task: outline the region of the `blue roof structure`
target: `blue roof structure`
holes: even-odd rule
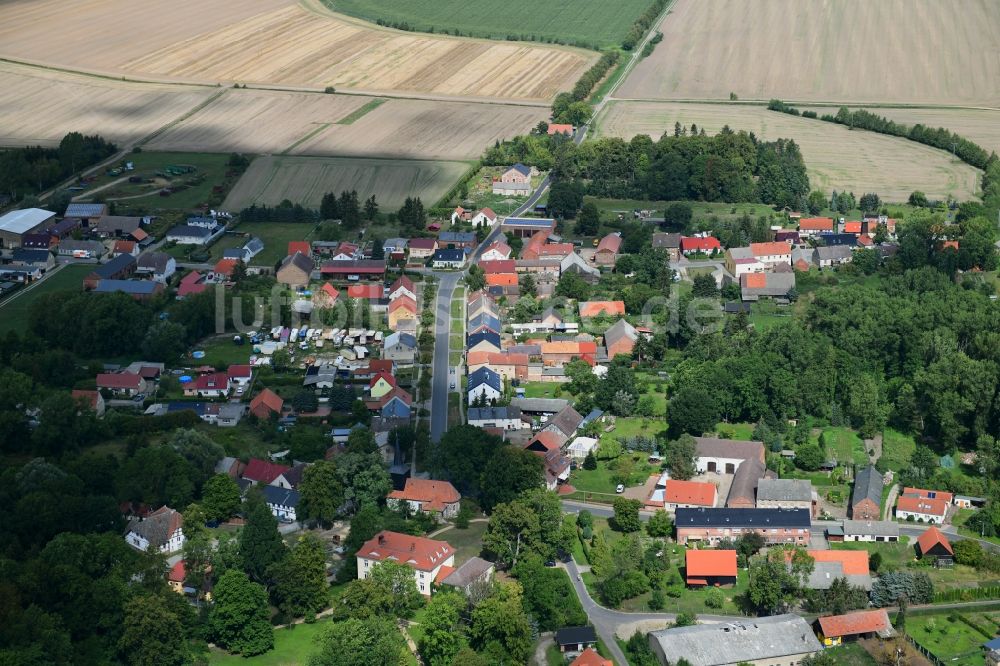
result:
[[[104,215],[107,209],[106,205],[101,203],[70,203],[67,208],[64,215],[65,218],[87,218]]]
[[[93,271],[100,278],[106,278],[110,276],[115,275],[126,269],[137,261],[135,257],[129,254],[121,254],[102,265],[97,266]]]
[[[186,225],[179,225],[172,228],[167,234],[167,238],[176,237],[194,237],[205,238],[212,235],[213,231],[205,227],[192,226]]]
[[[160,284],[155,282],[144,280],[127,280],[103,279],[98,281],[96,287],[93,291],[97,293],[110,293],[121,292],[133,295],[152,295]]]
[[[463,262],[465,258],[465,254],[463,249],[438,249],[433,256],[433,261],[459,262]]]
[[[501,342],[500,335],[494,331],[485,330],[468,336],[468,342],[467,347],[469,350],[484,340],[491,343],[499,350],[501,347]]]
[[[772,529],[777,528],[800,528],[809,529],[811,522],[810,509],[752,508],[676,508],[675,513],[675,527],[708,527]]]
[[[481,367],[470,375],[468,381],[468,387],[470,391],[481,385],[485,384],[498,391],[502,391],[502,378],[495,372],[486,367]]]
[[[508,217],[503,221],[503,226],[523,226],[543,228],[552,228],[556,220],[549,218],[530,218]]]
[[[300,495],[298,491],[274,486],[268,485],[262,487],[262,493],[267,504],[277,506],[296,507],[299,502]]]
[[[49,251],[45,249],[33,249],[15,248],[12,254],[12,258],[15,262],[32,264],[35,263],[47,263],[50,257]]]
[[[984,643],[983,646],[987,651],[1000,649],[1000,636]]]
[[[520,162],[513,165],[510,169],[514,170],[526,176],[530,175],[531,171],[530,167],[527,166]]]

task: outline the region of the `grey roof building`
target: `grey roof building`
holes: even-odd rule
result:
[[[788,293],[795,287],[795,273],[773,273],[744,274],[740,276],[741,296],[744,301],[755,301],[762,297],[781,298],[787,297]]]
[[[781,663],[797,663],[806,656],[821,651],[822,647],[808,623],[801,617],[791,614],[783,614],[769,617],[738,619],[728,623],[696,625],[650,632],[649,639],[651,647],[661,663],[672,663],[683,657],[693,666],[719,666],[736,664],[741,662],[774,664]]]
[[[800,528],[808,529],[811,524],[810,512],[806,509],[789,509],[771,508],[767,509],[745,508],[678,508],[675,512],[675,524],[678,528],[693,527],[753,528],[757,529]]]
[[[827,562],[816,561],[811,574],[806,582],[806,588],[817,590],[828,590],[832,585],[833,581],[839,578],[845,578],[849,584],[870,591],[873,583],[871,574],[845,574],[842,562],[831,561]]]
[[[652,239],[652,247],[656,249],[679,249],[680,245],[681,233],[668,233],[658,232],[653,234]]]
[[[584,418],[571,406],[567,404],[549,420],[544,430],[557,430],[563,434],[567,438],[572,436],[579,427]]]
[[[817,260],[822,267],[826,263],[843,263],[851,260],[853,256],[853,250],[850,246],[844,245],[835,245],[833,246],[821,246],[816,248],[816,252]]]
[[[478,582],[487,582],[492,576],[495,569],[494,564],[478,557],[473,556],[441,581],[443,585],[460,588],[468,595],[472,585]]]
[[[520,408],[513,406],[500,406],[497,407],[469,408],[467,412],[467,419],[469,422],[476,421],[492,421],[515,420],[520,420],[521,416],[521,412]]]
[[[548,398],[513,398],[510,403],[513,406],[520,408],[523,412],[537,414],[555,414],[570,404],[566,399]]]
[[[860,520],[844,519],[842,530],[845,539],[852,540],[859,538],[870,540],[898,540],[899,534],[899,524],[894,521],[868,520]]]
[[[760,480],[757,489],[757,501],[788,502],[804,502],[808,503],[812,501],[813,493],[811,481],[802,479],[765,479]]]
[[[858,472],[856,476],[851,499],[852,516],[856,519],[874,520],[880,518],[880,512],[882,492],[884,485],[884,480],[882,476],[873,466],[869,465]]]

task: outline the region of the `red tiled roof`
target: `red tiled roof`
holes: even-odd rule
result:
[[[121,389],[132,389],[137,390],[141,387],[144,380],[137,374],[127,373],[103,373],[96,376],[96,384],[98,388]]]
[[[516,266],[515,260],[507,259],[505,260],[488,260],[479,262],[479,265],[487,275],[499,273],[514,273]]]
[[[607,234],[599,243],[596,250],[596,253],[609,252],[613,254],[618,254],[622,241],[622,237],[618,234]]]
[[[390,286],[389,292],[392,293],[401,288],[405,289],[412,293],[416,292],[414,283],[408,276],[402,275]]]
[[[874,243],[873,239],[867,235],[859,235],[857,240],[858,246],[868,247],[872,246]]]
[[[710,507],[714,507],[716,495],[716,487],[712,484],[708,483],[671,479],[666,482],[665,493],[665,500],[670,503],[689,504]]]
[[[765,288],[767,285],[767,278],[765,273],[749,273],[740,277],[745,278],[745,288]]]
[[[681,237],[680,246],[682,251],[693,251],[710,252],[714,250],[721,249],[721,245],[718,239],[709,235],[708,237]]]
[[[498,217],[496,213],[489,207],[484,207],[478,211],[490,219],[494,220]]]
[[[810,550],[806,552],[817,562],[836,562],[841,563],[844,575],[864,575],[869,573],[869,553],[865,550]]]
[[[859,221],[848,221],[844,223],[844,233],[860,234],[862,230],[862,223]]]
[[[330,299],[335,301],[341,293],[328,282],[327,281],[320,289],[320,291],[326,294]]]
[[[820,617],[818,621],[823,636],[830,638],[881,632],[885,631],[891,628],[886,609],[854,612],[842,615]]]
[[[486,282],[488,286],[513,286],[518,284],[518,277],[516,273],[494,273],[486,275]]]
[[[495,251],[504,256],[509,257],[512,251],[511,247],[502,241],[496,241],[489,246],[484,250],[484,254]],[[481,265],[487,262],[480,262]]]
[[[229,388],[229,376],[225,373],[210,373],[212,374],[200,375],[194,381],[184,386],[185,389],[204,390],[225,390]]]
[[[275,393],[266,387],[252,399],[249,406],[250,412],[259,418],[263,419],[268,418],[271,413],[280,414],[283,407],[283,400]]]
[[[228,277],[232,276],[234,270],[239,260],[237,259],[230,258],[228,259],[222,259],[218,261],[214,267],[213,271],[218,274],[224,275]]]
[[[569,124],[564,124],[554,123],[548,125],[547,133],[548,135],[561,134],[573,134],[573,125]]]
[[[186,296],[203,292],[208,288],[208,285],[201,282],[203,277],[198,271],[192,271],[182,278],[178,290],[178,296]]]
[[[245,364],[239,365],[230,365],[227,370],[227,374],[229,378],[249,378],[252,374],[252,370],[250,366]]]
[[[390,359],[369,359],[368,371],[372,373],[383,373],[392,374],[394,362]]]
[[[728,576],[733,577],[737,576],[737,554],[735,550],[687,550],[686,555],[686,575],[689,579],[693,577],[719,577]]]
[[[393,387],[397,386],[397,382],[394,376],[390,374],[382,372],[380,372],[373,376],[369,383],[369,388],[373,387],[377,384],[380,379],[384,379],[389,385]]]
[[[406,478],[404,489],[391,491],[386,498],[410,501],[424,502],[426,510],[443,511],[447,505],[456,503],[461,500],[461,495],[449,481]]]
[[[401,308],[406,309],[413,313],[417,313],[417,306],[415,301],[407,295],[402,295],[391,301],[388,308],[388,312],[392,313]]]
[[[289,471],[292,467],[255,458],[251,458],[243,473],[243,478],[255,481],[262,484],[269,484],[280,475]]]
[[[390,560],[423,571],[431,571],[440,565],[455,554],[454,549],[446,542],[389,531],[382,531],[363,544],[356,555],[364,559],[381,561]]]
[[[355,284],[348,287],[348,297],[356,299],[365,299],[374,300],[381,299],[384,293],[383,285],[379,284]]]
[[[131,237],[136,241],[140,242],[148,238],[148,234],[143,230],[140,227],[130,232]]]
[[[799,220],[799,229],[809,231],[833,231],[833,218],[820,217],[818,218],[803,218]]]
[[[924,489],[912,487],[904,487],[900,496],[913,497],[919,497],[927,499],[939,499],[949,503],[953,502],[954,496],[951,492]]]
[[[175,563],[168,574],[168,581],[183,584],[186,576],[186,569],[184,560],[180,560]]]
[[[127,240],[119,240],[115,242],[115,243],[113,252],[118,253],[126,253],[130,254],[134,252],[136,245],[135,241]]]
[[[412,403],[412,395],[405,390],[397,386],[379,399],[378,408],[381,410],[387,405],[395,399],[398,399],[409,407]]]
[[[287,254],[288,256],[292,256],[297,252],[301,253],[306,256],[311,256],[311,244],[306,241],[289,241],[288,245]]]
[[[444,565],[440,568],[435,578],[435,583],[440,583],[453,573],[456,569],[453,567]]]
[[[96,409],[98,400],[100,395],[98,391],[82,390],[78,390],[74,389],[71,393],[72,398],[78,400],[83,400],[87,401],[91,409]]]
[[[776,242],[752,243],[750,245],[751,251],[754,257],[781,255],[791,254],[791,249],[789,244],[785,242],[775,241]]]
[[[953,554],[952,546],[946,536],[936,527],[929,527],[917,540],[921,553],[926,553],[936,545],[941,544],[948,552]]]
[[[581,317],[595,317],[602,313],[610,315],[625,315],[625,307],[623,301],[586,301],[579,303],[579,312]]]
[[[592,647],[588,647],[575,658],[568,666],[613,666],[613,662],[599,655]]]
[[[528,447],[535,442],[540,443],[548,452],[559,450],[563,440],[556,433],[549,431],[544,431],[539,433],[528,443]]]
[[[902,511],[937,516],[943,516],[947,512],[948,502],[941,499],[933,499],[911,496],[900,496],[897,501],[896,511]]]
[[[436,247],[437,241],[435,238],[413,238],[408,240],[408,248],[422,250],[432,250]]]

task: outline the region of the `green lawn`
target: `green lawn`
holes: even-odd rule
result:
[[[588,492],[614,494],[617,484],[615,472],[606,460],[599,460],[595,470],[586,470],[579,467],[571,473],[569,483],[578,490]],[[647,458],[645,454],[626,454],[631,456],[634,462],[633,470],[626,485],[628,487],[639,485],[645,482],[650,475],[654,473],[659,469],[646,462]]]
[[[526,398],[560,398],[569,399],[571,404],[573,403],[573,396],[563,391],[561,383],[553,382],[521,382],[520,387],[524,389]]]
[[[272,651],[255,657],[245,658],[238,655],[231,655],[221,650],[215,649],[211,650],[209,657],[209,664],[228,665],[245,664],[253,666],[290,666],[303,663],[312,651],[314,638],[319,634],[321,629],[326,625],[326,621],[320,620],[313,624],[302,624],[274,631],[275,646]]]
[[[116,212],[120,215],[143,211],[170,210],[181,210],[190,211],[203,205],[219,206],[238,177],[227,165],[229,154],[144,151],[128,155],[123,161],[133,162],[135,170],[114,176],[104,172],[88,187],[91,191],[125,177],[136,176],[156,181],[152,183],[132,183],[124,182],[113,185],[94,195],[105,200],[110,200],[147,194],[133,199],[126,199],[116,202]],[[165,167],[188,165],[196,168],[192,173],[172,176],[165,173]],[[170,187],[176,190],[168,196],[159,196],[158,192],[165,187]],[[212,189],[217,187],[222,188],[217,193]]]
[[[246,364],[252,354],[253,346],[249,344],[237,345],[233,343],[233,337],[230,333],[222,336],[212,338],[195,346],[195,350],[205,352],[205,357],[201,359],[185,358],[183,362],[190,365],[210,365],[218,367],[227,367],[233,364]]]
[[[904,536],[899,542],[891,543],[852,542],[838,543],[831,543],[831,548],[838,550],[866,550],[870,553],[880,553],[883,559],[883,568],[888,567],[899,569],[915,565],[916,557],[913,545],[909,542],[909,538]],[[949,568],[918,567],[918,571],[927,572],[937,591],[956,588],[995,585],[997,581],[983,581],[983,575],[971,567],[963,565],[955,565]]]
[[[464,330],[464,326],[463,322],[460,318],[458,319],[452,319],[451,324],[451,334],[458,335],[462,335]]]
[[[503,5],[494,3],[471,3],[464,0],[413,1],[396,0],[326,0],[328,6],[335,11],[374,22],[380,21],[393,27],[404,24],[410,29],[428,32],[459,32],[463,35],[503,40],[510,38],[535,41],[558,41],[591,48],[599,48],[619,45],[633,23],[651,4],[650,0],[621,0],[615,3],[606,3],[595,0],[578,0],[570,6],[560,3],[534,3],[529,0],[514,0]]]
[[[843,427],[829,427],[823,429],[822,436],[826,445],[826,456],[843,464],[853,462],[858,465],[866,465],[869,461],[867,453],[864,448],[864,442],[853,430]]]
[[[836,666],[875,666],[877,663],[872,656],[856,643],[847,643],[841,646],[824,649],[823,654],[831,658]]]
[[[666,596],[666,606],[660,612],[672,613],[691,612],[698,614],[726,614],[739,615],[740,611],[735,601],[736,598],[747,590],[749,582],[748,572],[744,570],[738,570],[737,584],[730,588],[721,588],[725,596],[725,602],[721,609],[710,608],[704,603],[710,588],[690,588],[684,587],[679,597]],[[652,593],[648,592],[628,600],[622,603],[621,610],[635,612],[649,612],[648,601]]]
[[[890,469],[897,471],[907,466],[916,446],[915,442],[912,436],[900,433],[890,428],[885,428],[883,439],[882,458]]]
[[[288,243],[292,241],[315,240],[312,236],[315,230],[315,225],[306,223],[249,222],[238,224],[235,230],[258,237],[264,242],[264,250],[250,261],[251,265],[264,266],[273,266],[287,256]],[[213,246],[213,258],[220,258],[223,248],[216,254]]]
[[[94,265],[73,264],[63,266],[34,285],[17,291],[0,305],[0,334],[5,334],[10,331],[22,331],[27,324],[31,306],[43,295],[65,290],[76,291],[83,291],[82,278],[94,270]]]
[[[906,627],[907,631],[916,641],[943,661],[956,666],[978,666],[984,663],[980,645],[988,639],[979,632],[960,620],[958,613],[943,613],[934,615],[920,615],[907,620]]]
[[[469,527],[465,530],[454,527],[433,538],[448,542],[456,551],[456,557],[455,566],[457,567],[472,557],[480,555],[482,548],[482,538],[487,526],[487,522],[470,522]]]
[[[715,430],[720,438],[738,440],[752,440],[756,425],[752,423],[727,423],[721,422],[716,426]]]

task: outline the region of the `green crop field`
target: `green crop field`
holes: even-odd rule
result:
[[[63,290],[81,291],[83,277],[92,271],[95,266],[87,264],[70,264],[57,269],[56,272],[46,277],[40,282],[18,291],[0,304],[0,333],[5,334],[10,331],[19,331],[26,326],[31,306],[43,295]]]
[[[508,38],[543,41],[553,41],[592,48],[614,46],[620,43],[635,20],[652,4],[650,0],[621,0],[611,3],[594,0],[577,0],[571,3],[548,1],[513,0],[505,3],[475,3],[461,0],[324,0],[334,11],[371,21],[391,25],[406,24],[411,29],[427,32],[453,32],[457,30],[463,35],[500,39]]]

